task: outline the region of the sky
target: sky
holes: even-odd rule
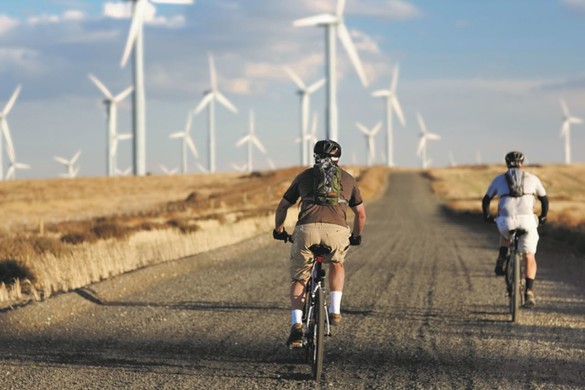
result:
[[[400,65],[397,93],[406,121],[405,127],[394,119],[394,163],[400,167],[421,167],[421,161],[416,154],[419,132],[417,113],[423,117],[429,131],[442,137],[429,143],[428,153],[432,167],[450,166],[450,154],[456,164],[501,163],[509,150],[522,150],[530,164],[564,163],[564,144],[560,132],[563,115],[559,99],[564,98],[573,116],[585,118],[585,54],[582,43],[585,32],[585,0],[346,0],[345,19],[370,83],[364,88],[338,40],[338,72],[339,140],[343,149],[342,164],[366,164],[366,141],[355,122],[371,128],[385,119],[383,100],[370,96],[374,90],[389,88],[393,66]],[[295,141],[300,131],[300,112],[297,88],[283,68],[290,67],[308,84],[324,77],[325,34],[322,27],[293,27],[294,20],[335,10],[336,0],[197,0],[191,5],[151,4],[144,32],[146,108],[146,171],[161,175],[161,165],[170,170],[181,166],[181,142],[168,136],[184,129],[189,111],[195,108],[210,85],[208,54],[214,57],[221,92],[239,109],[236,115],[219,105],[216,110],[217,170],[225,173],[247,162],[247,148],[234,146],[248,131],[248,112],[255,111],[256,134],[267,150],[267,155],[254,151],[254,168],[269,169],[269,158],[277,168],[300,165],[300,146]],[[18,162],[29,164],[32,169],[16,171],[17,179],[53,178],[67,171],[54,157],[70,158],[80,149],[79,176],[102,176],[106,174],[106,120],[102,94],[87,76],[92,72],[116,95],[132,84],[131,64],[123,68],[120,64],[130,24],[130,2],[109,0],[4,0],[0,9],[0,108],[4,107],[18,84],[23,89],[7,118]],[[189,157],[189,172],[198,172],[197,164],[207,167],[207,110],[193,117],[192,135],[200,158]],[[585,163],[585,125],[572,125],[572,162]],[[312,94],[310,111],[318,114],[318,138],[324,138],[325,88]],[[131,98],[119,104],[118,132],[131,133]],[[122,141],[118,148],[118,165],[123,171],[132,165],[131,141]],[[376,135],[376,164],[384,164],[385,128]],[[9,163],[4,151],[4,171]]]

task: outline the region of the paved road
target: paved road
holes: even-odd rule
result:
[[[289,328],[287,261],[289,247],[264,235],[217,251],[137,271],[46,302],[0,314],[0,388],[5,389],[224,389],[380,388],[404,389],[585,388],[585,259],[562,249],[543,237],[539,257],[538,303],[518,324],[509,323],[503,281],[492,274],[497,242],[496,227],[443,213],[425,178],[413,173],[393,173],[385,196],[368,207],[368,222],[362,247],[354,248],[348,260],[346,286],[343,303],[344,322],[326,342],[325,378],[318,386],[310,380],[310,368],[303,363],[302,354],[283,347]]]

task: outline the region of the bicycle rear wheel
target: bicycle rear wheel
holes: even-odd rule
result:
[[[519,253],[517,251],[513,251],[511,255],[512,266],[513,268],[512,291],[510,305],[511,306],[512,322],[518,322],[520,314],[519,312],[522,298],[520,282],[520,261],[521,261]]]
[[[323,372],[324,350],[324,341],[325,333],[324,335],[325,321],[325,297],[322,285],[318,290],[315,299],[315,308],[314,339],[313,338],[314,346],[312,365],[313,380],[319,381]]]

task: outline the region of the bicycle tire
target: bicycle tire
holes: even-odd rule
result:
[[[305,300],[303,312],[303,321],[306,325],[306,335],[305,362],[308,364],[312,364],[312,359],[314,348],[313,332],[314,324],[314,314],[311,309],[313,307],[312,297],[310,292],[312,289],[312,280],[309,280],[307,284]]]
[[[314,357],[312,360],[312,368],[313,378],[315,381],[319,381],[322,375],[323,370],[324,352],[324,339],[325,335],[324,331],[325,325],[325,294],[321,286],[316,293],[315,302],[314,343]]]
[[[513,285],[511,299],[512,322],[516,322],[519,321],[520,313],[521,300],[520,271],[521,271],[520,262],[521,261],[520,256],[518,252],[514,250],[512,254],[511,259],[513,262]]]

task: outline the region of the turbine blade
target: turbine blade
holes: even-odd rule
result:
[[[236,142],[235,146],[238,147],[249,141],[250,136],[248,135],[246,135]]]
[[[390,87],[390,91],[393,93],[397,92],[396,91],[398,78],[399,72],[399,65],[397,64],[394,68],[392,74],[392,78]]]
[[[287,67],[284,68],[284,69],[289,76],[297,86],[299,89],[304,90],[306,89],[306,87],[301,78],[291,69]]]
[[[338,18],[338,19],[342,19],[345,7],[345,0],[338,0],[336,10],[336,14]]]
[[[132,19],[130,28],[124,51],[120,65],[123,67],[125,66],[128,60],[129,56],[137,37],[139,32],[142,27],[143,20],[144,16],[144,9],[146,5],[146,0],[135,0],[134,7],[132,15]]]
[[[397,114],[398,117],[403,127],[404,125],[405,127],[405,120],[402,109],[396,96],[394,94],[391,99],[391,104]]]
[[[28,164],[20,163],[15,163],[15,168],[20,169],[29,169],[32,167]]]
[[[207,92],[204,97],[200,102],[194,111],[194,114],[197,115],[203,108],[209,104],[213,97],[213,93],[211,92]]]
[[[419,113],[417,113],[417,117],[420,129],[423,134],[425,134],[429,131],[427,131],[425,123],[422,117]]]
[[[567,136],[569,132],[570,124],[568,120],[564,120],[562,124],[560,136],[565,137]]]
[[[583,122],[584,121],[580,118],[576,117],[570,117],[569,119],[570,123],[575,124],[582,124]]]
[[[365,74],[363,67],[349,33],[346,27],[343,23],[337,24],[338,35],[349,56],[352,63],[364,87],[368,85],[368,81]]]
[[[6,151],[11,162],[15,160],[15,154],[14,147],[10,133],[9,127],[6,119],[4,118],[2,121],[2,130],[6,141],[5,145]]]
[[[2,113],[4,117],[10,112],[19,94],[21,89],[21,85],[18,85],[12,95],[10,99],[6,105]]]
[[[426,142],[426,136],[425,138],[424,136],[420,138],[417,148],[417,156],[419,156],[420,158],[422,150],[425,148]]]
[[[97,77],[92,74],[88,74],[89,79],[94,83],[107,98],[112,99],[113,99],[113,96],[109,90]]]
[[[185,139],[189,148],[194,156],[194,157],[198,158],[198,152],[194,143],[191,137],[189,136],[188,135]]]
[[[376,135],[379,131],[381,128],[382,124],[380,121],[374,128],[372,131],[372,136]]]
[[[365,126],[358,122],[356,122],[356,125],[361,132],[366,135],[369,135],[369,131]]]
[[[65,165],[69,165],[69,161],[64,158],[57,156],[54,157],[54,158],[56,161]]]
[[[374,92],[373,91],[372,96],[377,97],[386,97],[390,96],[390,91],[388,90],[378,90]]]
[[[426,137],[429,139],[434,140],[439,140],[441,139],[440,135],[439,135],[432,133],[426,133]]]
[[[6,175],[6,179],[10,179],[14,178],[15,169],[14,165],[10,165],[10,166],[8,170]]]
[[[189,112],[188,115],[186,126],[184,132],[185,134],[189,134],[192,126],[192,116],[193,116],[191,112]]]
[[[266,154],[266,150],[263,145],[257,137],[252,137],[252,141],[260,151],[264,154]]]
[[[312,84],[307,90],[308,93],[311,94],[323,86],[326,80],[324,79],[326,78],[323,78],[318,81]]]
[[[208,57],[209,58],[210,76],[211,88],[213,92],[216,92],[218,88],[217,85],[217,75],[212,54],[209,54]]]
[[[133,134],[129,133],[124,133],[126,134],[118,134],[116,137],[117,140],[119,141],[128,140],[133,138]]]
[[[183,138],[187,135],[183,132],[177,132],[169,135],[169,138],[173,139],[182,138]]]
[[[81,154],[81,150],[77,151],[76,153],[71,160],[71,164],[75,164],[80,156]]]
[[[313,16],[301,19],[296,20],[293,22],[293,26],[298,27],[310,26],[314,26],[322,24],[329,24],[337,22],[338,18],[336,16],[329,14],[321,14],[319,15]]]
[[[223,95],[219,92],[218,91],[215,95],[217,99],[218,103],[219,102],[231,111],[235,113],[239,112],[238,111],[236,107]]]
[[[130,86],[127,88],[116,96],[115,96],[113,100],[116,102],[119,102],[125,99],[134,89],[134,87],[132,86]]]
[[[568,117],[570,116],[569,112],[568,107],[564,99],[562,98],[561,97],[560,102],[561,106],[563,111],[563,114],[566,116],[564,117]]]

